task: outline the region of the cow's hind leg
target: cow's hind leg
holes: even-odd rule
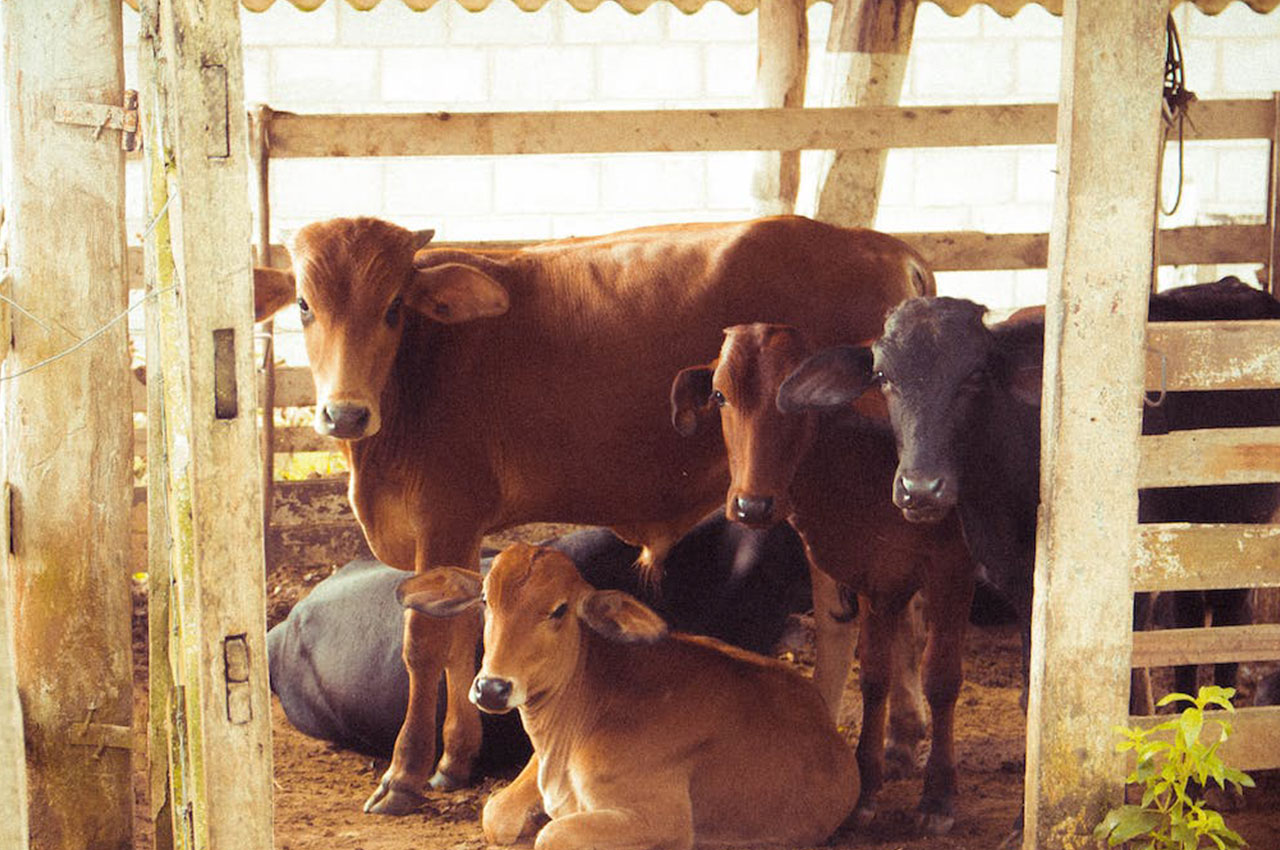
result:
[[[651,850],[690,850],[694,844],[692,811],[686,794],[681,805],[673,809],[663,808],[662,812],[651,812],[647,815],[624,809],[602,809],[575,813],[551,820],[538,834],[535,843],[535,850]],[[646,804],[652,806],[655,801],[646,799]]]
[[[926,637],[924,621],[924,604],[921,595],[917,594],[908,605],[898,624],[893,655],[893,665],[889,703],[888,733],[884,755],[887,775],[891,778],[911,775],[919,766],[918,755],[921,743],[927,732],[928,720],[922,686],[921,659]]]

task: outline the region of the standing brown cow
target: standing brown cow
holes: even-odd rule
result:
[[[483,255],[449,250],[418,251],[414,233],[375,219],[341,219],[308,225],[294,239],[292,271],[258,270],[256,304],[260,320],[296,299],[300,308],[317,397],[316,429],[338,438],[351,468],[350,499],[376,557],[392,566],[420,571],[442,563],[476,567],[483,533],[527,521],[550,520],[606,525],[645,548],[641,563],[657,568],[670,546],[721,500],[728,478],[718,434],[683,441],[666,425],[669,376],[716,345],[725,325],[766,319],[798,325],[818,346],[876,336],[888,309],[908,296],[934,292],[932,276],[916,253],[898,239],[872,231],[838,228],[794,216],[740,223],[657,227]],[[478,745],[479,721],[466,703],[480,621],[474,614],[440,622],[411,612],[406,617],[405,658],[410,675],[410,703],[391,764],[365,810],[396,815],[416,808],[427,785],[449,788],[467,780]],[[443,670],[449,683],[443,754],[433,776],[437,682]]]

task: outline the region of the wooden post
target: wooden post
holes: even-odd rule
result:
[[[116,323],[69,355],[33,369],[117,319],[125,309],[124,164],[120,130],[62,122],[58,111],[87,112],[124,104],[120,5],[83,0],[0,3],[4,53],[4,138],[0,143],[7,224],[8,295],[27,311],[11,313],[12,344],[4,365],[5,473],[12,508],[0,521],[10,523],[11,545],[0,554],[11,577],[18,685],[24,710],[31,842],[35,848],[128,848],[131,844],[130,737],[132,706],[129,564],[132,452],[129,355],[124,321]]]
[[[1270,152],[1269,185],[1269,198],[1267,216],[1269,231],[1269,240],[1268,263],[1266,273],[1265,290],[1274,295],[1279,291],[1280,272],[1277,272],[1277,265],[1280,261],[1280,91],[1273,92],[1272,99],[1274,116]]]
[[[261,331],[264,341],[262,374],[260,448],[263,465],[262,477],[264,538],[269,534],[274,506],[274,463],[275,441],[274,414],[276,402],[276,375],[274,357],[274,321],[262,323]],[[252,132],[253,156],[257,181],[257,221],[256,264],[270,267],[270,127],[272,111],[269,105],[259,103],[252,112]],[[266,569],[271,567],[271,548],[265,549]]]
[[[238,4],[209,4],[193,0],[152,0],[143,4],[141,51],[154,87],[144,100],[153,130],[147,146],[152,185],[149,216],[158,222],[149,235],[156,313],[147,347],[151,380],[158,384],[148,416],[164,423],[163,447],[149,461],[166,467],[150,496],[164,502],[169,552],[152,551],[155,571],[172,571],[174,697],[169,714],[174,730],[169,744],[176,845],[194,848],[269,848],[272,842],[270,708],[266,666],[261,471],[257,450],[249,207],[245,190],[248,171]]]
[[[892,106],[898,103],[904,79],[918,4],[917,0],[833,0],[833,15],[828,38],[823,106]],[[814,217],[824,221],[847,226],[873,226],[887,154],[883,149],[827,151],[823,154]]]
[[[1166,0],[1143,0],[1119,5],[1103,0],[1072,0],[1065,7],[1057,191],[1050,243],[1050,297],[1047,304],[1042,429],[1042,465],[1028,718],[1025,849],[1095,848],[1091,832],[1108,808],[1120,801],[1126,762],[1116,753],[1113,726],[1126,720],[1131,646],[1131,572],[1137,548],[1137,480],[1147,294],[1152,274]]]
[[[803,108],[808,58],[807,4],[802,0],[760,0],[758,11],[758,39],[757,106],[768,108]],[[764,151],[759,154],[753,180],[754,211],[761,215],[785,214],[794,212],[800,177],[800,151]]]

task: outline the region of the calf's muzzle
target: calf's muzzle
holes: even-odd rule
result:
[[[769,496],[737,495],[732,500],[732,514],[730,518],[735,521],[741,522],[749,526],[763,526],[771,524],[773,520],[774,499]]]
[[[484,676],[477,676],[473,682],[469,697],[470,701],[483,711],[490,713],[505,713],[511,709],[509,702],[513,688],[510,680],[501,678]]]
[[[332,436],[341,439],[357,439],[365,435],[371,416],[369,408],[365,405],[345,402],[331,402],[324,405],[319,419],[321,432],[328,436]]]
[[[955,489],[949,477],[945,474],[935,475],[913,470],[900,472],[895,479],[893,498],[895,505],[901,509],[908,520],[916,522],[934,522],[940,520],[955,504]]]

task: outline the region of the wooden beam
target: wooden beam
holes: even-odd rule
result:
[[[903,87],[917,9],[917,0],[834,0],[825,58],[826,83],[821,104],[828,107],[896,107]],[[823,154],[819,164],[818,194],[814,205],[816,219],[848,226],[873,227],[887,156],[887,148],[860,148],[846,146]]]
[[[1139,547],[1133,577],[1134,591],[1195,590],[1241,587],[1280,587],[1280,525],[1159,523],[1139,525]]]
[[[22,708],[19,693],[12,618],[13,600],[8,570],[0,569],[0,847],[24,850],[28,847],[28,806]],[[2,519],[9,516],[9,491],[6,483],[0,486],[0,552],[10,552],[9,523]]]
[[[261,425],[259,434],[260,454],[262,461],[262,502],[264,529],[269,529],[274,481],[274,460],[276,389],[276,372],[274,348],[274,321],[268,320],[259,326],[258,333],[263,337],[263,358],[260,373],[259,406],[261,410]],[[255,265],[268,265],[272,252],[270,237],[270,128],[272,109],[263,103],[251,112],[253,163],[256,172],[257,230]],[[269,547],[266,551],[266,570],[271,568],[271,552]]]
[[[1118,5],[1101,0],[1068,0],[1064,10],[1061,110],[1058,127],[1058,176],[1050,248],[1042,423],[1041,503],[1034,586],[1023,848],[1034,850],[1095,847],[1092,829],[1122,794],[1124,762],[1114,751],[1113,726],[1127,716],[1131,638],[1131,569],[1137,545],[1137,477],[1147,293],[1152,279],[1166,1],[1142,0]]]
[[[128,585],[131,421],[128,400],[129,360],[125,327],[120,322],[71,355],[40,365],[107,325],[128,306],[124,274],[124,165],[120,132],[55,121],[59,105],[122,105],[123,76],[120,5],[89,0],[52,0],[46,3],[0,3],[0,27],[4,45],[0,150],[7,238],[7,295],[37,319],[14,311],[5,337],[4,467],[12,508],[0,521],[11,525],[11,545],[0,551],[0,570],[10,574],[17,680],[24,714],[29,828],[41,848],[129,847],[132,835],[131,751],[120,739],[132,722],[131,603]]]
[[[1280,706],[1241,708],[1223,717],[1232,724],[1233,734],[1217,751],[1226,764],[1241,770],[1250,771],[1280,768]],[[1149,727],[1169,719],[1168,715],[1146,717],[1134,716],[1129,718],[1129,725]],[[1218,713],[1212,713],[1208,717],[1216,718]]]
[[[1280,427],[1257,427],[1253,428],[1204,429],[1143,436],[1140,441],[1140,459],[1138,486],[1142,488],[1194,485],[1264,483],[1280,482]]]
[[[1280,346],[1275,345],[1280,336],[1280,321],[1252,321],[1150,323],[1147,332],[1146,387],[1150,390],[1164,389],[1169,391],[1247,389],[1272,388],[1280,385]]]
[[[194,0],[149,0],[143,4],[142,54],[151,79],[160,81],[146,103],[154,118],[148,144],[151,179],[167,181],[168,250],[174,261],[156,269],[157,334],[148,341],[149,381],[163,407],[148,414],[164,423],[164,455],[148,459],[163,466],[163,485],[152,496],[165,502],[173,586],[174,652],[180,709],[173,712],[180,749],[173,748],[172,795],[180,846],[197,849],[230,847],[261,848],[272,846],[270,703],[265,652],[265,604],[261,470],[257,452],[251,269],[247,123],[243,111],[243,68],[237,7]]]
[[[1134,668],[1217,663],[1280,660],[1280,624],[1258,624],[1245,626],[1221,626],[1206,628],[1164,629],[1133,632],[1132,664]]]
[[[272,122],[272,157],[419,156],[759,150],[815,150],[1053,144],[1057,109],[1054,104],[959,106],[766,109],[374,114],[302,114],[275,111]],[[1186,138],[1190,140],[1270,138],[1273,109],[1269,100],[1196,101],[1190,107]]]
[[[1270,151],[1269,188],[1269,200],[1267,212],[1267,224],[1269,228],[1269,248],[1266,275],[1266,290],[1274,295],[1280,291],[1280,286],[1277,282],[1279,275],[1276,264],[1280,264],[1280,91],[1273,92],[1272,101],[1273,116]]]
[[[755,101],[759,107],[794,109],[804,107],[808,50],[807,5],[803,0],[760,0],[758,10],[758,63]],[[752,182],[754,210],[759,215],[789,214],[794,212],[800,177],[800,151],[763,151],[758,155]]]

